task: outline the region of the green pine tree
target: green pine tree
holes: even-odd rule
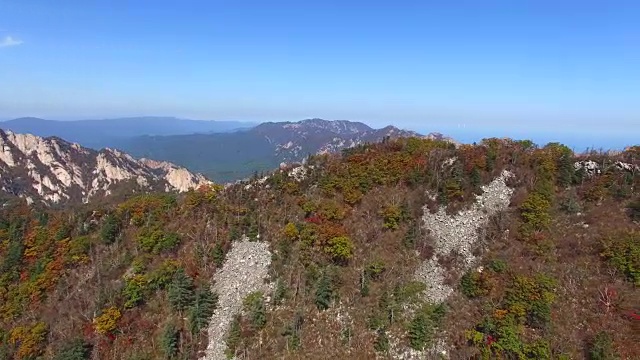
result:
[[[104,223],[101,229],[101,239],[104,244],[111,244],[115,242],[120,232],[120,225],[119,221],[115,215],[109,214],[106,218]]]
[[[325,310],[329,308],[332,301],[334,297],[334,291],[331,276],[326,272],[328,271],[323,271],[318,282],[315,294],[315,304],[319,310]]]
[[[204,328],[207,326],[218,302],[218,295],[213,293],[207,288],[197,290],[193,304],[189,309],[188,318],[192,334],[197,334]]]
[[[412,348],[420,351],[424,349],[427,344],[431,339],[432,335],[433,326],[430,320],[424,312],[420,311],[416,315],[409,324],[408,333],[409,339],[409,343]]]
[[[221,243],[217,243],[214,247],[212,251],[212,256],[214,263],[215,264],[217,268],[221,267],[224,261],[225,257],[224,250]]]
[[[86,342],[82,339],[76,339],[71,342],[62,347],[62,348],[53,358],[53,360],[86,360],[90,358],[92,348],[90,344]]]
[[[194,288],[193,281],[189,276],[185,274],[183,269],[179,269],[174,275],[171,283],[168,288],[168,293],[167,293],[169,302],[176,311],[183,311],[189,307],[194,301]]]
[[[235,316],[232,322],[226,337],[225,342],[227,346],[225,350],[225,354],[227,359],[231,359],[235,357],[237,348],[239,346],[241,339],[241,333],[240,318],[239,316]]]
[[[261,329],[265,326],[267,321],[266,314],[266,310],[265,306],[262,292],[258,291],[250,294],[244,299],[244,309],[249,315],[252,325],[256,329]]]
[[[179,339],[180,335],[179,331],[173,323],[168,323],[165,327],[160,339],[161,348],[164,354],[166,359],[175,359],[178,354],[179,348]]]

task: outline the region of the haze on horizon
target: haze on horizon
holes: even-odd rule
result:
[[[151,3],[56,1],[3,1],[0,10],[0,119],[35,116],[52,119],[74,119],[156,115],[203,119],[252,121],[291,121],[314,117],[360,121],[376,126],[391,124],[424,132],[438,131],[469,139],[488,134],[555,140],[574,139],[575,146],[617,146],[634,141],[640,131],[640,24],[640,3],[633,1],[482,1],[423,2],[407,1],[294,2],[290,1],[196,1],[187,6],[163,0]]]

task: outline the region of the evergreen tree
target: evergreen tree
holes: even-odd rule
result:
[[[166,359],[173,359],[177,356],[179,348],[179,331],[173,323],[168,323],[165,327],[160,339],[161,348],[164,354]]]
[[[389,351],[390,345],[389,339],[385,329],[381,328],[377,330],[376,334],[376,338],[374,342],[374,349],[379,352],[386,353]]]
[[[566,187],[572,184],[574,180],[575,175],[575,171],[573,163],[573,159],[570,153],[564,153],[559,159],[557,164],[558,170],[557,181],[560,186]]]
[[[479,188],[482,182],[481,174],[478,168],[476,167],[474,167],[471,173],[470,179],[471,181],[471,185],[475,188]]]
[[[262,292],[255,292],[250,294],[245,298],[244,303],[244,308],[247,313],[249,313],[250,319],[253,327],[257,329],[261,329],[265,326],[267,321],[266,316],[266,311]]]
[[[120,225],[118,220],[115,215],[109,214],[106,218],[101,230],[101,239],[104,244],[111,244],[115,242],[120,232]]]
[[[53,358],[53,360],[85,360],[90,358],[92,348],[90,344],[81,339],[76,339],[64,346]]]
[[[214,311],[217,305],[218,299],[217,294],[212,293],[210,289],[204,288],[197,291],[193,304],[189,309],[189,313],[188,315],[191,333],[196,334],[200,332],[200,330],[207,326]]]
[[[276,283],[276,286],[273,297],[273,304],[277,306],[281,304],[286,297],[287,295],[287,288],[284,281],[282,279],[278,279]]]
[[[325,310],[329,308],[334,296],[334,291],[331,276],[325,271],[323,271],[318,282],[315,294],[315,301],[316,305],[319,310]]]
[[[235,357],[237,348],[240,343],[241,339],[241,333],[240,318],[239,316],[235,316],[232,322],[226,337],[225,342],[227,346],[225,350],[225,354],[227,359],[231,359]]]
[[[423,311],[419,311],[410,323],[408,329],[409,343],[412,348],[419,351],[423,350],[432,336],[433,325],[427,315]]]
[[[189,276],[185,274],[183,269],[179,269],[174,275],[171,283],[168,288],[168,293],[167,293],[169,302],[174,309],[178,311],[182,311],[188,308],[194,302],[194,288],[193,281]]]
[[[224,250],[221,243],[217,243],[214,247],[212,251],[212,256],[214,263],[215,264],[217,268],[221,267],[224,261],[225,257]]]

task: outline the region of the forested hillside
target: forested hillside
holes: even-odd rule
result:
[[[143,194],[106,206],[90,205],[63,209],[29,206],[19,200],[7,201],[0,210],[0,359],[194,359],[215,354],[205,350],[218,330],[207,328],[234,306],[240,309],[220,335],[224,357],[242,359],[419,359],[428,358],[473,359],[640,359],[640,147],[632,147],[617,155],[594,153],[577,156],[560,143],[539,147],[530,142],[488,138],[478,145],[456,146],[446,141],[406,138],[347,149],[341,154],[312,155],[304,167],[282,168],[267,176],[226,187],[210,185],[182,194]],[[224,270],[263,265],[263,259],[241,249],[252,244],[266,244],[271,255],[266,284],[259,286],[263,275],[243,274],[260,289],[243,294],[241,303],[230,305]]]

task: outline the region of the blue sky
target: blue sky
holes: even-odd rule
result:
[[[0,118],[27,116],[63,119],[148,115],[169,115],[200,119],[264,121],[297,120],[310,117],[357,120],[377,126],[389,124],[425,131],[441,131],[470,140],[482,134],[505,135],[553,140],[593,138],[601,147],[633,141],[640,131],[640,1],[541,0],[467,1],[332,1],[72,1],[0,0]]]

